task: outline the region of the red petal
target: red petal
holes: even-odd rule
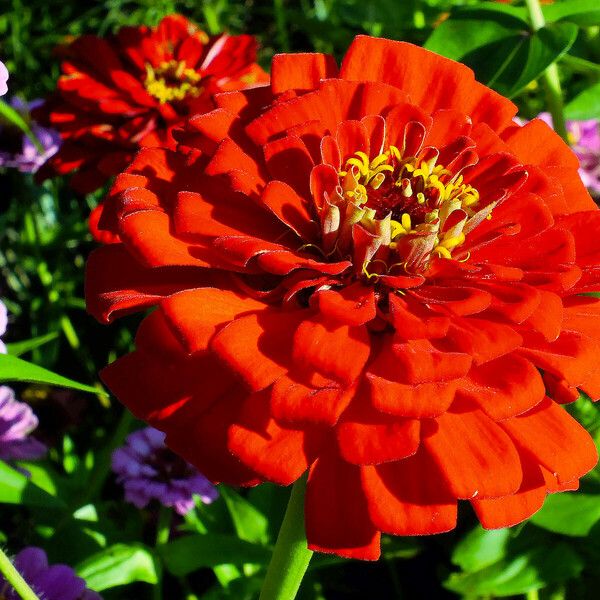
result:
[[[423,438],[423,444],[431,453],[443,474],[452,493],[458,498],[469,499],[476,497],[498,497],[515,493],[520,487],[522,480],[522,471],[518,453],[509,436],[483,412],[477,409],[467,409],[460,413],[455,411],[446,413],[435,420],[437,428],[432,434]]]
[[[412,457],[389,464],[363,467],[361,471],[364,489],[366,490],[369,513],[374,524],[380,530],[395,535],[424,535],[440,533],[452,530],[456,526],[457,512],[457,502],[443,482],[436,466],[426,452],[419,452]]]
[[[242,485],[247,486],[255,485],[261,481],[258,475],[242,463],[232,454],[227,445],[228,425],[239,411],[241,401],[246,395],[245,391],[237,389],[232,393],[222,397],[206,412],[198,416],[190,404],[173,415],[172,422],[164,424],[167,431],[166,443],[171,449],[197,468],[212,481],[225,483],[236,486]],[[186,435],[181,434],[182,430],[186,430]]]
[[[281,485],[288,485],[300,477],[315,458],[323,439],[323,434],[317,429],[294,429],[279,425],[271,416],[269,396],[270,389],[248,396],[243,403],[241,412],[229,429],[228,440],[228,447],[242,462],[267,479]]]
[[[417,384],[421,383],[445,381],[461,378],[468,372],[472,362],[471,355],[454,352],[442,352],[437,350],[428,342],[424,340],[414,341],[410,339],[407,343],[396,344],[392,347],[393,355],[397,362],[397,378],[408,383]]]
[[[121,243],[97,248],[90,254],[86,267],[86,309],[102,322],[110,322],[117,316],[155,305],[163,298],[184,289],[197,285],[201,282],[208,285],[217,283],[219,277],[194,268],[168,268],[157,270],[147,268],[134,259]],[[219,284],[225,284],[222,276]]]
[[[266,165],[269,172],[273,179],[282,181],[289,184],[301,197],[310,198],[309,184],[311,171],[314,165],[313,160],[304,142],[298,137],[289,135],[283,138],[267,143],[263,148]]]
[[[523,341],[522,337],[509,326],[476,318],[456,318],[451,325],[446,340],[449,348],[471,355],[475,364],[481,364],[500,357],[520,347]]]
[[[369,334],[364,326],[356,327],[341,326],[332,327],[318,317],[308,320],[304,320],[298,328],[294,336],[293,347],[294,364],[310,372],[315,370],[344,384],[349,386],[356,380],[365,365],[370,353],[370,345]]]
[[[542,401],[545,396],[545,388],[540,373],[529,361],[515,354],[509,354],[479,366],[472,368],[459,392],[460,396],[467,396],[477,403],[495,421],[513,417],[529,410]]]
[[[240,317],[230,323],[216,334],[211,341],[211,348],[235,373],[239,374],[255,392],[268,386],[287,371],[290,359],[290,348],[294,333],[299,323],[305,315],[305,311],[285,312],[272,309],[266,309],[260,313]]]
[[[350,80],[383,82],[397,87],[407,92],[414,103],[430,113],[437,109],[455,108],[472,117],[474,122],[484,121],[494,128],[502,129],[511,124],[517,109],[510,101],[475,81],[472,71],[465,66],[408,43],[393,41],[365,36],[357,36],[346,53],[340,71],[340,77]],[[428,77],[423,77],[423,73],[428,73]],[[454,90],[451,95],[447,90]]]
[[[375,318],[376,314],[375,296],[374,289],[358,282],[340,290],[332,289],[320,291],[315,294],[319,310],[324,317],[345,325],[357,326],[368,322]]]
[[[544,466],[557,476],[561,482],[567,482],[580,478],[596,465],[598,458],[594,442],[585,429],[562,408],[549,399],[546,399],[526,414],[501,422],[501,427],[505,429],[512,438],[536,458]]]
[[[266,308],[265,304],[247,297],[243,297],[231,291],[212,288],[202,288],[183,291],[173,295],[163,301],[160,306],[166,317],[177,332],[180,339],[190,353],[206,350],[211,339],[220,328],[243,314],[253,311],[260,311]]]
[[[309,90],[317,87],[321,79],[333,78],[337,76],[338,70],[335,60],[332,56],[326,54],[312,53],[296,53],[294,54],[278,54],[273,57],[271,65],[271,88],[274,94],[279,94],[289,89],[300,90]]]
[[[390,317],[398,335],[404,339],[435,338],[445,337],[451,320],[448,317],[437,314],[426,308],[420,303],[408,298],[401,298],[395,294],[388,295],[390,307]]]
[[[274,417],[278,420],[285,423],[306,423],[323,424],[333,426],[337,421],[350,402],[354,393],[354,389],[343,389],[336,383],[332,381],[325,385],[312,386],[295,379],[289,375],[284,375],[274,383],[271,394],[271,409]]]
[[[318,230],[316,224],[312,219],[306,205],[306,201],[300,196],[288,185],[280,181],[270,181],[262,192],[261,201],[272,211],[275,216],[289,227],[302,239],[308,241],[313,241],[317,239]]]
[[[418,420],[392,416],[377,411],[370,406],[368,396],[362,393],[353,399],[349,409],[344,413],[336,428],[337,437],[340,453],[343,459],[351,463],[359,465],[379,464],[404,458],[414,454],[418,449],[420,441],[420,424]]]
[[[495,529],[513,526],[530,517],[542,507],[546,496],[546,483],[538,465],[529,458],[522,457],[523,473],[523,482],[519,490],[515,494],[501,498],[481,499],[472,500],[471,503],[484,529]]]
[[[364,490],[361,481],[359,468],[349,464],[331,453],[326,453],[321,455],[311,468],[307,486],[305,507],[306,527],[309,548],[318,551],[338,554],[345,557],[366,560],[377,560],[380,555],[379,541],[380,535],[371,522],[368,513]]]
[[[415,385],[398,383],[387,378],[377,376],[372,373],[367,373],[367,380],[370,386],[371,402],[377,410],[394,415],[412,418],[432,418],[440,415],[447,411],[454,399],[456,390],[458,386],[458,380],[443,382],[423,383]]]
[[[580,166],[575,154],[569,147],[546,123],[539,119],[534,119],[522,127],[510,128],[503,137],[505,141],[517,157],[525,164],[539,165],[543,167],[554,166],[568,167],[576,169]]]
[[[469,315],[481,312],[490,306],[492,299],[492,295],[488,292],[476,288],[458,287],[447,287],[427,285],[408,292],[428,305],[433,304],[440,312],[444,312],[459,316]]]

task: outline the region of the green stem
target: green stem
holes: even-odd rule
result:
[[[291,600],[295,598],[313,553],[307,546],[304,522],[304,502],[306,479],[304,476],[293,485],[289,501],[269,566],[264,580],[259,600]]]
[[[172,511],[170,507],[161,506],[158,517],[155,545],[158,546],[167,543],[169,539],[172,519]]]
[[[537,589],[531,589],[533,590],[529,590],[526,594],[526,600],[539,600],[539,594]]]
[[[159,546],[167,543],[170,536],[172,517],[172,512],[171,508],[165,506],[161,506],[159,512],[156,531],[155,546]],[[162,600],[163,594],[163,582],[161,577],[153,588],[152,592],[153,600]]]
[[[84,506],[99,495],[107,479],[111,472],[111,459],[113,451],[117,448],[122,445],[127,435],[134,420],[134,417],[128,409],[124,408],[116,428],[108,444],[104,446],[98,458],[98,462],[83,493],[77,500],[76,507]]]
[[[600,65],[592,61],[568,54],[564,54],[560,59],[560,63],[569,67],[573,70],[596,78],[600,78]]]
[[[544,71],[541,77],[546,93],[548,109],[552,116],[555,131],[568,143],[568,139],[564,114],[564,103],[562,89],[559,76],[559,72],[557,64],[553,63]],[[531,25],[534,32],[544,27],[546,23],[545,18],[539,0],[524,0],[529,13]]]
[[[14,566],[10,559],[6,555],[0,547],[0,571],[8,583],[14,588],[15,592],[19,595],[22,600],[40,600],[39,598],[24,579]]]
[[[273,3],[277,28],[277,32],[278,42],[283,52],[289,52],[290,48],[289,38],[287,30],[287,25],[286,10],[284,4],[284,0],[273,0]]]

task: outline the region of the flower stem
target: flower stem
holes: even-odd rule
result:
[[[165,544],[169,541],[172,518],[172,512],[171,508],[161,505],[158,516],[156,532],[155,545],[158,546]],[[162,574],[153,588],[153,600],[162,600],[163,596],[163,585]]]
[[[541,77],[546,93],[548,109],[552,116],[553,126],[556,132],[568,143],[568,139],[564,114],[564,103],[562,89],[559,76],[559,70],[556,61],[546,68]],[[525,0],[529,15],[532,28],[534,33],[546,25],[545,18],[539,0]]]
[[[8,583],[14,588],[15,592],[19,595],[22,600],[39,600],[38,596],[35,593],[17,570],[11,561],[0,547],[0,571]]]
[[[172,519],[172,512],[171,508],[165,506],[161,506],[159,511],[156,535],[156,546],[158,546],[167,543],[169,539]]]
[[[313,553],[307,546],[304,522],[304,501],[306,481],[306,477],[302,477],[293,485],[289,501],[260,595],[260,600],[291,600],[295,598]]]

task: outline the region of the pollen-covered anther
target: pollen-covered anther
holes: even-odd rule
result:
[[[482,205],[478,190],[466,183],[461,172],[454,173],[443,165],[436,163],[438,156],[437,150],[417,157],[404,155],[396,146],[390,146],[388,150],[371,159],[365,152],[359,151],[345,161],[343,169],[338,172],[339,181],[338,196],[334,203],[345,217],[346,223],[340,227],[340,238],[353,226],[359,225],[374,238],[363,265],[358,265],[363,273],[369,272],[368,263],[402,264],[408,273],[424,272],[433,258],[452,259],[454,252],[465,243],[466,234],[490,216],[495,204]]]
[[[182,100],[188,96],[198,96],[203,91],[199,83],[201,79],[201,75],[194,70],[186,67],[185,61],[179,61],[172,60],[161,62],[158,67],[153,67],[149,64],[146,64],[146,78],[144,84],[147,92],[159,100],[161,104],[178,100]]]

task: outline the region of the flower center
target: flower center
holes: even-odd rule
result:
[[[184,460],[167,448],[158,448],[148,457],[147,461],[149,465],[155,468],[158,474],[157,479],[165,483],[168,483],[175,479],[184,479],[194,474],[194,469],[187,464]]]
[[[201,93],[202,88],[199,84],[201,77],[195,70],[186,67],[185,61],[178,61],[172,60],[167,62],[163,61],[156,68],[147,63],[146,66],[146,78],[144,84],[147,91],[153,96],[159,100],[161,104],[173,101],[182,100],[187,96],[197,97]]]
[[[378,249],[363,263],[363,273],[369,276],[374,273],[368,264],[378,262],[396,267],[400,265],[410,274],[425,270],[432,257],[452,259],[452,253],[464,243],[466,234],[491,215],[495,203],[481,208],[479,191],[466,183],[460,173],[454,174],[441,164],[436,164],[439,152],[431,147],[423,156],[403,158],[399,149],[392,145],[389,150],[371,159],[363,152],[357,152],[345,162],[344,169],[339,172],[340,194],[346,202],[346,214],[352,223],[360,223],[365,230],[379,239]]]

